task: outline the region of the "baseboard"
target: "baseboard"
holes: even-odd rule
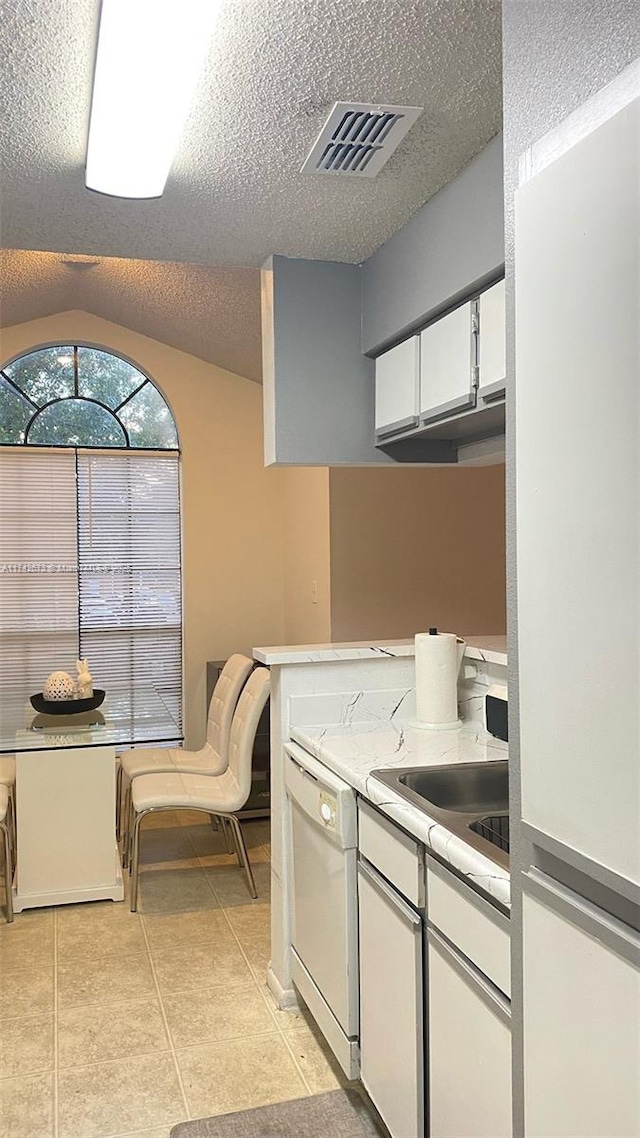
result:
[[[296,992],[293,987],[286,989],[283,988],[275,974],[270,967],[267,970],[267,985],[277,1004],[280,1009],[294,1008],[299,1006]]]

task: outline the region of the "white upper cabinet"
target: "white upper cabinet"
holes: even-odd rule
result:
[[[409,429],[418,424],[418,407],[420,340],[419,336],[413,336],[378,357],[375,362],[375,424],[376,436],[380,437],[403,430]]]
[[[424,330],[420,337],[420,417],[422,422],[443,418],[464,409],[475,405],[475,336],[472,319],[476,309],[475,302],[468,302]]]
[[[502,280],[483,293],[478,299],[479,319],[478,358],[479,374],[479,400],[488,402],[504,395],[506,379],[505,326],[505,282]]]

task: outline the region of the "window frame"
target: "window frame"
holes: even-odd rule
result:
[[[76,534],[78,555],[81,530],[78,473],[78,460],[83,453],[89,455],[101,453],[107,456],[156,456],[177,461],[177,480],[178,510],[177,517],[180,585],[179,602],[179,645],[180,676],[179,699],[179,725],[184,718],[184,594],[182,480],[182,463],[179,433],[175,416],[170,403],[157,383],[139,363],[123,353],[103,344],[72,337],[63,344],[58,339],[31,345],[5,359],[0,369],[3,379],[26,402],[33,407],[33,414],[24,428],[24,438],[20,441],[0,442],[0,450],[34,454],[38,451],[73,453],[76,472]],[[84,444],[71,442],[55,443],[29,442],[30,430],[45,407],[70,400],[80,400],[100,406],[116,420],[126,440],[126,445]],[[73,390],[67,395],[49,399],[39,405],[21,390],[18,384],[6,375],[5,369],[42,350],[72,348],[74,355],[74,375]],[[79,395],[78,352],[80,348],[92,349],[125,362],[141,376],[141,382],[113,408],[101,400]],[[170,414],[176,441],[176,446],[142,446],[132,442],[128,429],[117,413],[148,385],[157,392]],[[83,631],[80,613],[80,583],[81,567],[78,559],[77,573],[78,581],[78,613],[75,633],[79,646]]]

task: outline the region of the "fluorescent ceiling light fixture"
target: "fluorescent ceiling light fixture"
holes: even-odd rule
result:
[[[154,198],[162,194],[204,62],[220,5],[220,0],[102,0],[86,166],[86,186],[101,193],[128,198]]]

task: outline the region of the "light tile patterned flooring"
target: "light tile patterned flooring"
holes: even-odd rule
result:
[[[221,834],[213,831],[204,815],[177,812],[156,815],[146,822],[141,840],[140,914],[131,914],[127,903],[102,902],[21,913],[9,927],[0,915],[0,1138],[167,1138],[172,1124],[182,1121],[317,1093],[340,1086],[344,1078],[314,1025],[301,1012],[278,1012],[264,982],[269,955],[269,822],[250,821],[243,826],[260,897],[252,902],[234,856],[225,854]]]

